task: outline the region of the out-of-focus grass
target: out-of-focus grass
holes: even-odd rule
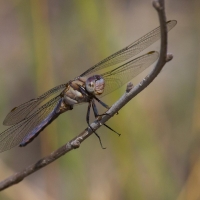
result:
[[[21,184],[16,185],[0,194],[1,199],[62,199],[152,199],[196,199],[200,197],[198,187],[199,180],[198,172],[199,168],[198,103],[198,75],[196,71],[199,67],[197,33],[198,17],[194,18],[194,13],[199,13],[199,4],[171,0],[166,2],[168,19],[178,19],[178,24],[169,35],[169,51],[174,54],[174,60],[166,65],[165,69],[152,84],[119,112],[108,124],[123,135],[119,137],[103,127],[98,131],[107,150],[102,150],[95,135],[87,139],[80,148],[72,152],[45,168],[29,177]],[[8,1],[0,1],[0,81],[1,97],[0,101],[1,121],[11,108],[40,95],[49,89],[59,84],[64,83],[77,76],[102,59],[129,44],[158,25],[156,13],[147,1],[79,1],[16,0]],[[64,114],[40,134],[41,135],[25,148],[17,148],[1,154],[2,162],[0,166],[1,180],[48,154],[83,130],[86,126],[85,118],[87,105],[81,105]],[[125,90],[121,89],[102,99],[110,106]],[[159,42],[148,50],[158,50]],[[144,72],[137,80],[141,79],[145,74]],[[1,126],[0,131],[6,130]]]

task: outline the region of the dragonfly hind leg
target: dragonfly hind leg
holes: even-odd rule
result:
[[[92,106],[95,117],[96,119],[96,117],[105,115],[109,115],[110,114],[106,113],[99,115],[98,112],[96,105],[94,101],[92,101]],[[106,124],[104,123],[103,125],[115,133],[119,136],[122,135],[120,134]]]
[[[91,106],[91,102],[89,102],[88,107],[87,115],[86,116],[86,120],[89,127],[98,138],[101,146],[103,150],[104,149],[105,149],[107,148],[103,147],[102,142],[100,136],[94,131],[96,130],[92,130],[94,129],[90,126],[89,121],[90,110]]]

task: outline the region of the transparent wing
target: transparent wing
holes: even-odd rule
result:
[[[58,96],[52,99],[42,106],[32,114],[31,115],[20,122],[12,126],[4,131],[5,132],[0,133],[0,152],[2,152],[12,148],[13,147],[19,145],[28,134],[36,127],[41,124],[41,123],[54,109],[59,102],[59,101],[61,98],[62,97]]]
[[[160,27],[157,27],[157,28],[151,31],[136,41],[124,48],[108,57],[98,63],[86,71],[82,74],[79,76],[84,76],[90,74],[99,70],[122,62],[136,55],[148,47],[159,39],[160,39]],[[166,22],[167,27],[167,31],[170,31],[177,23],[177,21],[176,20],[173,20]]]
[[[112,92],[120,87],[132,79],[143,71],[147,68],[157,60],[159,56],[159,53],[155,51],[152,51],[128,62],[110,71],[100,75],[103,76],[105,81],[105,88],[103,94],[99,97],[102,97]]]
[[[6,117],[3,122],[3,124],[8,126],[13,125],[21,121],[30,115],[33,110],[41,103],[52,95],[58,93],[56,92],[61,92],[66,86],[66,84],[62,84],[60,85],[55,87],[48,91],[42,95],[35,99],[33,99],[25,103],[20,105],[20,106],[14,108],[10,111]]]

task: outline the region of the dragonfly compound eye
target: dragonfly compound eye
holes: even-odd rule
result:
[[[95,75],[93,76],[88,78],[86,82],[86,89],[89,93],[93,93],[95,95],[101,95],[103,93],[105,84],[103,77],[99,75]]]

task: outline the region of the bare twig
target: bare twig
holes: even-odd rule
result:
[[[159,18],[161,31],[161,41],[160,56],[158,61],[155,67],[139,84],[134,87],[130,84],[127,85],[127,89],[125,94],[107,111],[108,115],[105,115],[95,120],[91,125],[92,129],[96,130],[103,124],[107,121],[114,115],[126,104],[134,97],[149,85],[156,77],[162,69],[166,62],[170,61],[174,57],[170,54],[167,54],[167,35],[166,20],[164,8],[164,0],[158,0],[153,2],[153,7],[157,10]],[[31,174],[54,161],[63,155],[74,149],[79,148],[80,144],[88,137],[94,132],[90,129],[86,128],[85,130],[66,144],[58,149],[47,156],[43,158],[36,163],[29,166],[20,172],[17,173],[0,182],[0,190],[2,190],[20,182],[26,177]]]

